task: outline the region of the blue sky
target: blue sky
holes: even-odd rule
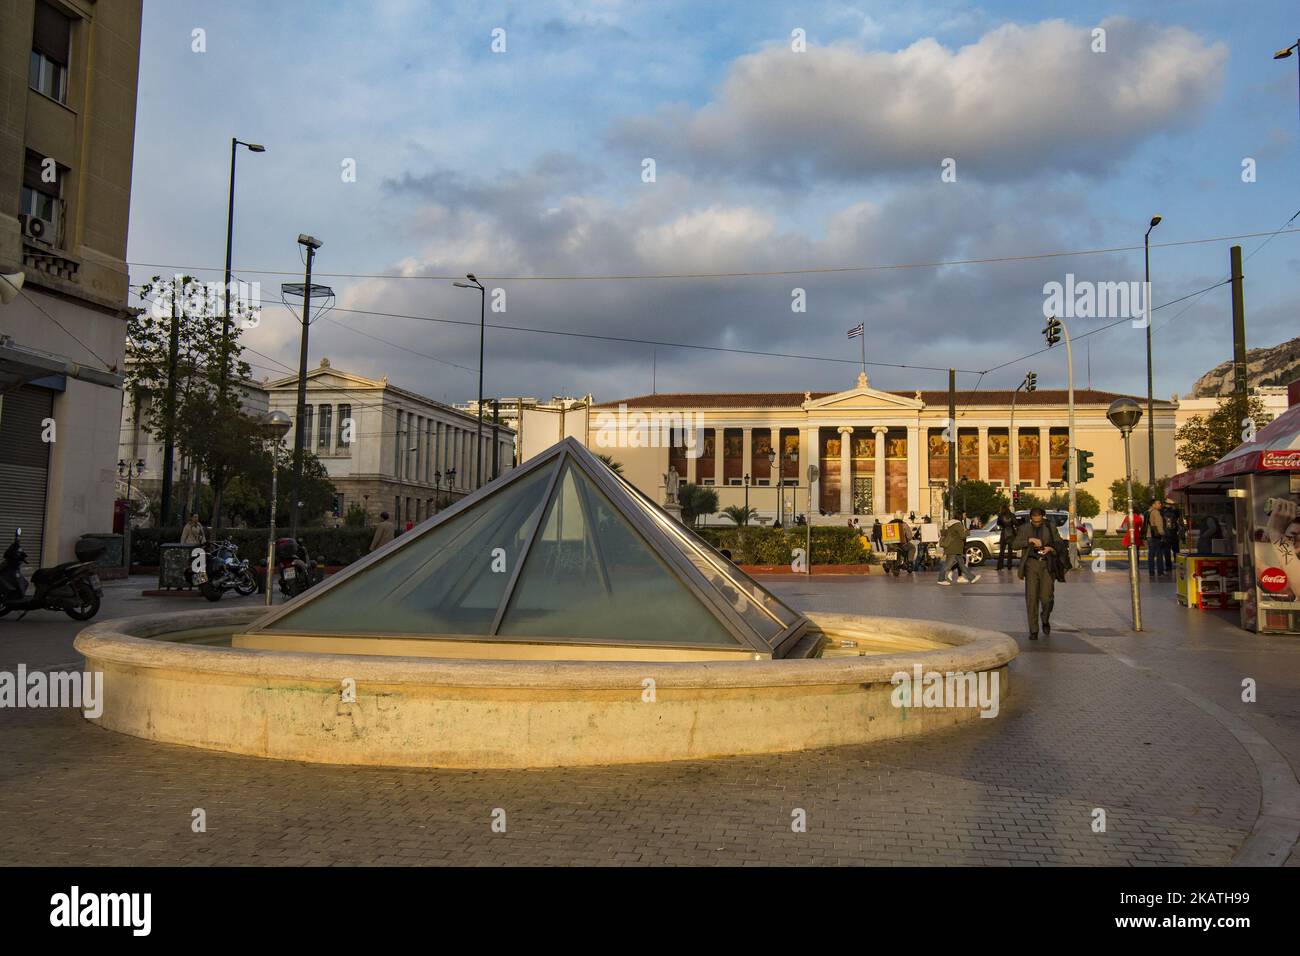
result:
[[[221,268],[230,136],[267,144],[267,153],[239,155],[234,271],[263,284],[264,324],[246,335],[259,376],[296,365],[298,328],[273,291],[302,266],[294,239],[304,231],[324,240],[316,266],[323,273],[441,276],[627,275],[873,266],[1139,245],[1151,214],[1164,215],[1152,242],[1169,243],[1275,230],[1300,208],[1296,58],[1276,63],[1270,55],[1300,34],[1293,3],[1253,2],[1248,16],[1221,2],[1149,2],[1099,5],[1084,13],[1076,3],[660,3],[625,0],[517,3],[145,2],[129,257],[133,283],[180,266]],[[506,311],[488,321],[538,329],[851,359],[858,353],[844,331],[864,320],[869,361],[984,370],[1037,349],[1046,281],[1141,279],[1140,251],[975,265],[776,277],[557,282],[486,280],[506,293]],[[605,401],[657,390],[833,389],[851,385],[857,371],[849,364],[670,348],[489,329],[487,394],[594,394]],[[474,395],[477,329],[338,311],[313,328],[311,357],[456,402]],[[1225,287],[1155,313],[1156,395],[1187,391],[1196,376],[1231,355],[1229,297]],[[1300,234],[1244,240],[1249,345],[1271,345],[1300,333],[1295,300]],[[331,278],[341,308],[467,320],[477,319],[475,297],[443,280]],[[1088,338],[1077,354],[1078,377],[1114,391],[1145,390],[1144,334],[1126,324]],[[1229,241],[1153,248],[1153,299],[1160,305],[1226,277]],[[1064,384],[1063,356],[1052,352],[985,376],[981,388],[1011,387],[1032,367],[1044,388]],[[900,389],[945,387],[946,373],[872,366],[872,384]],[[806,290],[807,313],[790,311],[792,288]],[[956,159],[957,181],[940,181],[942,159]],[[656,159],[656,182],[641,181],[643,158]],[[1256,160],[1257,181],[1241,182],[1244,157]],[[1106,52],[1090,50],[1095,27],[1106,29]],[[792,30],[805,31],[807,51],[791,50]],[[342,162],[356,160],[356,182],[343,182]],[[505,30],[506,52],[491,51],[495,28]],[[207,51],[193,52],[193,30],[203,29]],[[1104,322],[1076,319],[1075,336]]]

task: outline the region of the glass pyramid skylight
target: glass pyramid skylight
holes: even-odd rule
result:
[[[252,624],[248,633],[367,637],[389,637],[566,644],[707,648],[781,656],[804,634],[808,622],[760,586],[570,437],[403,535],[389,545]]]

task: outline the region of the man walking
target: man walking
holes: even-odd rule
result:
[[[963,584],[974,583],[981,579],[978,574],[971,579],[965,558],[965,545],[967,532],[964,513],[954,516],[943,530],[940,537],[940,543],[944,556],[937,583],[941,586],[951,586],[950,574],[955,568],[958,573],[957,583]]]
[[[996,570],[1000,572],[1003,568],[1004,558],[1008,569],[1014,565],[1014,551],[1012,547],[1019,522],[1014,514],[1007,505],[1004,505],[998,515],[995,523],[999,533],[999,551]]]
[[[369,551],[373,552],[394,540],[395,532],[394,526],[388,513],[384,511],[379,515],[381,520],[374,533],[370,546]]]
[[[1024,581],[1030,640],[1038,640],[1040,617],[1043,636],[1050,636],[1050,617],[1053,606],[1055,577],[1049,564],[1062,540],[1053,523],[1045,520],[1044,509],[1035,506],[1030,512],[1029,521],[1021,525],[1016,534],[1014,548],[1023,550],[1018,575]]]

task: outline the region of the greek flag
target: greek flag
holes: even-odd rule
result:
[[[856,326],[848,331],[848,337],[850,338],[864,336],[864,323],[860,323]]]

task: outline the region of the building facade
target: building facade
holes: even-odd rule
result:
[[[0,0],[0,274],[22,273],[23,290],[0,310],[0,541],[22,526],[30,559],[47,565],[72,558],[75,541],[83,534],[112,528],[122,394],[120,373],[129,313],[126,255],[140,44],[141,0]]]
[[[1064,390],[1044,390],[1016,395],[1013,441],[1011,391],[957,392],[955,427],[950,429],[947,391],[894,392],[874,389],[862,374],[856,386],[842,392],[657,394],[593,406],[586,444],[594,451],[612,456],[632,483],[659,501],[665,497],[665,476],[673,466],[683,481],[717,488],[720,508],[748,503],[765,523],[803,513],[814,523],[843,524],[851,516],[867,519],[910,513],[940,515],[949,472],[948,437],[957,445],[957,478],[978,479],[1008,489],[1015,484],[1042,497],[1064,488],[1062,469],[1068,453],[1068,403]],[[1075,394],[1075,447],[1093,452],[1093,478],[1080,484],[1108,509],[1111,483],[1125,474],[1123,442],[1105,415],[1116,394],[1082,389]],[[1178,472],[1174,459],[1175,404],[1155,402],[1156,473],[1162,477]],[[1135,477],[1145,480],[1147,468],[1145,419],[1131,440]],[[683,431],[696,431],[698,455],[683,444]]]
[[[548,402],[532,397],[515,397],[484,400],[485,421],[496,415],[501,423],[515,432],[515,461],[523,461],[540,453],[566,437],[574,437],[584,442],[588,426],[589,411],[595,400],[592,394],[580,398],[554,396]],[[472,400],[455,406],[477,417],[478,401]]]
[[[478,424],[477,416],[393,385],[385,378],[374,380],[335,368],[324,358],[318,367],[308,372],[306,412],[303,419],[307,448],[321,460],[338,492],[336,507],[341,517],[357,504],[373,522],[386,510],[399,527],[426,519],[441,506],[438,502],[460,498],[476,489],[475,450]],[[482,436],[482,484],[514,466],[515,430],[485,421]],[[266,383],[269,411],[286,411],[297,429],[297,374]],[[287,440],[291,448],[295,432],[291,431]]]

